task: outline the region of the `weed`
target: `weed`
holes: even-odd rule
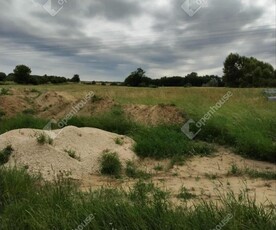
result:
[[[197,196],[189,192],[187,188],[183,186],[182,186],[178,195],[177,194],[177,198],[186,200],[195,198]]]
[[[233,175],[238,176],[242,174],[241,170],[240,170],[236,164],[232,164],[229,173],[228,171],[228,175]]]
[[[71,149],[68,150],[64,149],[64,150],[70,157],[79,161],[80,161],[80,157],[76,155],[76,151],[75,151]]]
[[[44,133],[39,133],[37,137],[36,138],[37,142],[42,145],[47,144],[48,144],[52,145],[53,143],[53,139],[51,137]]]

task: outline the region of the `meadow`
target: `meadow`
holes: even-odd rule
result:
[[[84,97],[87,92],[92,91],[99,97],[105,97],[112,98],[119,104],[106,113],[91,117],[77,116],[72,118],[68,124],[80,127],[94,127],[108,131],[129,136],[135,140],[134,150],[140,158],[149,157],[157,160],[170,158],[173,163],[178,163],[194,155],[208,156],[214,152],[215,146],[222,145],[231,149],[236,153],[254,159],[275,162],[276,158],[276,103],[268,101],[263,93],[263,89],[200,88],[135,88],[112,86],[98,86],[75,84],[43,85],[38,86],[20,85],[6,85],[1,88],[12,88],[22,90],[29,89],[35,92],[55,91],[68,93],[78,98]],[[241,191],[239,195],[229,191],[227,195],[223,194],[218,191],[217,202],[200,199],[191,206],[186,202],[195,196],[184,188],[178,196],[183,202],[176,205],[171,203],[171,193],[156,186],[150,181],[151,176],[129,164],[126,173],[128,177],[136,178],[135,184],[127,190],[111,188],[93,189],[89,191],[81,191],[78,184],[61,176],[51,183],[45,182],[42,178],[27,174],[26,169],[15,168],[15,169],[0,168],[0,229],[33,229],[174,229],[223,229],[227,230],[250,229],[275,229],[276,225],[275,205],[268,202],[264,205],[257,204],[255,200],[248,197],[247,191]],[[194,140],[189,140],[181,130],[181,125],[168,125],[146,126],[127,119],[121,107],[128,104],[163,105],[169,104],[181,109],[187,119],[200,120],[229,90],[234,95],[222,106],[206,124]],[[48,121],[33,114],[17,114],[16,116],[0,118],[0,134],[19,128],[35,128],[42,129]],[[253,178],[260,178],[275,181],[275,173],[268,173],[253,171],[244,171],[232,165],[231,176],[248,175]],[[116,173],[121,166],[111,158],[109,162],[110,166],[106,166],[105,171],[110,172],[110,168],[116,164]]]
[[[194,88],[172,87],[174,88],[163,87],[154,89],[150,88],[137,88],[110,86],[100,86],[73,84],[67,84],[65,85],[50,85],[30,86],[12,85],[13,88],[23,89],[28,88],[40,91],[55,91],[66,92],[80,98],[90,91],[102,97],[108,97],[123,105],[126,104],[143,104],[147,105],[172,104],[181,109],[185,114],[186,119],[200,120],[209,110],[213,106],[230,90],[233,95],[214,115],[206,124],[195,140],[200,140],[212,143],[216,143],[234,148],[237,153],[248,157],[272,162],[276,161],[276,103],[268,101],[263,93],[263,89],[243,88],[244,89],[222,88]],[[118,129],[124,129],[122,124]],[[12,86],[2,86],[7,88]],[[84,118],[82,124],[85,125]],[[107,131],[115,131],[109,129]],[[130,127],[125,129],[131,129]]]

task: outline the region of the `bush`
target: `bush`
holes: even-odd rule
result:
[[[0,152],[0,165],[2,165],[8,162],[9,160],[9,158],[13,151],[13,149],[11,145],[8,145],[6,148],[1,151]]]
[[[119,177],[121,174],[122,169],[122,165],[119,158],[117,153],[113,152],[109,152],[108,150],[106,151],[104,151],[100,159],[100,170],[102,174],[107,175],[112,175],[116,177]]]

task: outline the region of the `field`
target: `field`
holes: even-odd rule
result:
[[[26,174],[34,169],[35,161],[47,160],[34,152],[28,163],[16,169],[0,168],[0,221],[5,229],[15,229],[17,225],[27,229],[77,229],[80,224],[83,229],[215,229],[217,225],[224,229],[275,229],[276,173],[275,169],[276,153],[276,103],[268,101],[261,89],[203,88],[137,88],[110,86],[97,86],[76,84],[31,86],[25,85],[4,85],[0,88],[7,89],[6,93],[0,96],[0,135],[0,149],[4,153],[8,152],[7,144],[10,143],[16,150],[11,155],[10,165],[17,165],[16,160],[24,162],[24,153],[29,145],[35,145],[40,142],[39,152],[53,151],[53,155],[59,153],[59,148],[67,148],[65,153],[76,161],[68,160],[68,165],[75,161],[84,162],[86,156],[79,147],[87,145],[70,136],[75,130],[69,127],[64,128],[64,135],[51,140],[42,135],[31,139],[26,133],[33,132],[22,128],[43,129],[51,118],[60,120],[90,91],[96,95],[73,117],[69,120],[67,125],[79,127],[92,127],[115,133],[113,142],[106,149],[128,149],[136,154],[139,159],[129,162],[118,163],[123,152],[118,152],[119,159],[102,148],[106,153],[107,165],[101,169],[101,173],[89,173],[66,175],[62,173],[58,175],[42,173],[38,179],[34,173]],[[232,95],[208,121],[192,141],[181,131],[181,127],[190,119],[198,121],[230,91]],[[86,138],[86,129],[76,129],[81,140]],[[54,159],[47,159],[48,164],[42,164],[45,170],[52,163],[54,170]],[[126,135],[136,143],[129,149]],[[7,131],[21,129],[12,134]],[[25,146],[17,144],[21,141],[25,141]],[[53,180],[48,176],[58,176]]]

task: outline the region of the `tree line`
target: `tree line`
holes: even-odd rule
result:
[[[179,76],[167,77],[163,77],[159,79],[152,79],[146,76],[144,70],[140,68],[130,74],[124,81],[124,85],[137,87],[142,86],[142,87],[147,86],[153,87],[164,86],[194,86],[201,87],[199,86],[220,87],[224,86],[229,87],[276,87],[276,71],[271,64],[260,61],[253,57],[250,58],[236,54],[230,53],[224,62],[223,74],[224,73],[223,77],[221,79],[219,76],[213,75],[198,76],[198,74],[194,72],[189,74],[184,77]]]
[[[52,83],[53,84],[57,84],[69,82],[80,82],[80,78],[78,74],[76,74],[70,79],[64,77],[56,76],[50,76],[46,75],[46,74],[42,76],[38,75],[31,75],[31,68],[25,65],[17,65],[14,70],[13,72],[8,75],[2,72],[0,72],[0,81],[13,81],[19,84],[31,84],[35,85]]]
[[[200,76],[195,72],[190,73],[184,77],[180,76],[167,77],[167,76],[156,79],[152,79],[147,76],[145,71],[141,68],[139,68],[128,76],[121,85],[137,87],[182,86],[191,86],[202,87],[200,86],[217,87],[276,87],[276,71],[271,64],[258,60],[253,57],[240,56],[238,53],[231,53],[226,58],[224,62],[223,72],[223,76],[211,75]],[[0,81],[13,81],[19,84],[34,84],[34,85],[51,83],[56,84],[68,82],[80,82],[80,78],[78,74],[76,74],[70,79],[58,76],[50,76],[46,75],[42,76],[36,75],[31,75],[31,70],[28,66],[22,65],[15,66],[14,72],[6,76],[4,72],[0,72]],[[94,80],[91,84],[97,84]],[[102,86],[107,83],[102,82]]]

